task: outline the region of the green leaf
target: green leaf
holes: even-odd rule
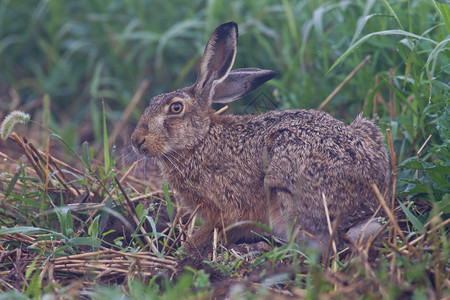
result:
[[[6,200],[13,190],[15,185],[16,185],[18,179],[22,173],[22,170],[26,168],[26,166],[21,166],[17,171],[13,177],[12,178],[6,190],[5,197]]]
[[[430,191],[429,184],[427,183],[422,182],[421,180],[416,179],[414,180],[401,180],[401,181],[409,184],[407,186],[402,193],[400,190],[399,193],[404,194],[416,194],[414,193],[421,194],[425,194],[429,192]]]
[[[174,206],[170,198],[168,187],[168,185],[165,181],[163,184],[163,190],[166,202],[166,207],[171,224],[173,222],[173,218]]]
[[[144,215],[143,210],[143,205],[144,204],[140,203],[136,206],[135,212],[136,210],[136,214],[138,218],[138,219],[142,219]]]
[[[400,201],[398,201],[400,206],[405,214],[409,220],[418,231],[423,232],[423,225],[415,215],[409,211],[407,207]]]
[[[86,166],[87,164],[88,168],[89,170],[91,166],[90,153],[89,148],[89,144],[86,140],[82,145],[83,153],[83,159]]]
[[[350,43],[351,46],[359,36],[369,19],[376,16],[383,16],[380,14],[370,14],[372,15],[367,15],[359,18],[358,20],[356,29],[353,37],[351,42]]]
[[[0,230],[0,235],[7,234],[11,234],[20,233],[25,235],[38,234],[44,234],[48,233],[53,235],[58,238],[61,239],[65,238],[65,236],[59,233],[54,231],[36,227],[26,226],[20,226],[16,227],[3,229]]]
[[[411,169],[418,170],[422,170],[423,168],[423,167],[420,161],[418,161],[416,157],[410,157],[397,166],[399,168]]]
[[[157,251],[158,251],[157,255],[160,255],[159,251],[158,234],[154,220],[151,216],[145,216],[145,217],[149,222],[151,226],[156,242]]]
[[[427,174],[440,188],[445,189],[449,189],[450,185],[448,180],[449,174],[449,169],[450,169],[448,165],[444,166],[439,161],[435,161],[435,164],[429,167],[424,168],[424,169]]]
[[[38,256],[36,256],[36,257],[33,261],[27,268],[25,274],[25,279],[26,281],[30,277],[33,272],[33,271],[37,271],[35,269],[35,267],[40,257]]]
[[[89,246],[96,248],[100,247],[101,246],[101,242],[99,239],[90,237],[76,237],[75,238],[71,238],[68,242],[73,245],[78,246],[84,245]]]
[[[437,61],[439,54],[444,51],[447,53],[449,52],[449,48],[445,46],[450,42],[450,38],[447,38],[436,45],[436,47],[431,51],[429,55],[425,66],[427,71],[428,77],[430,81],[433,79],[434,74]]]
[[[88,234],[92,237],[97,238],[98,236],[99,230],[98,232],[99,224],[98,226],[99,222],[100,215],[99,215],[95,217],[92,223],[88,228]]]
[[[442,115],[438,120],[439,130],[440,135],[444,141],[446,140],[450,140],[450,119],[449,121],[450,115],[450,107],[447,105],[445,108],[445,110]]]

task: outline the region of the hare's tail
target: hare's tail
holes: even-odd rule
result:
[[[355,119],[350,125],[351,128],[361,136],[366,137],[368,137],[377,144],[382,145],[383,145],[384,141],[384,137],[383,136],[380,132],[380,130],[376,124],[371,120],[366,118],[364,118],[362,114],[359,114]]]

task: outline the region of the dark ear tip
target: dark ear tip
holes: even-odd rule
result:
[[[270,80],[271,79],[277,76],[277,73],[276,72],[271,70],[267,70],[268,72],[268,76],[270,76]]]
[[[215,30],[217,32],[225,32],[236,31],[234,32],[238,33],[238,24],[232,21],[230,22],[224,23],[218,26]]]
[[[267,81],[272,79],[277,76],[277,73],[275,71],[269,70],[261,70],[262,74],[262,76],[264,79],[264,81]]]

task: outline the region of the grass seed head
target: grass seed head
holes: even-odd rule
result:
[[[6,117],[2,123],[1,128],[1,135],[2,139],[6,139],[10,135],[14,128],[16,124],[21,123],[25,124],[29,122],[30,120],[30,115],[26,113],[19,111],[14,111],[7,115]]]

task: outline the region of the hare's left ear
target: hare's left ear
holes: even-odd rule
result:
[[[236,100],[246,95],[267,81],[275,77],[277,75],[274,71],[255,68],[245,68],[241,69],[232,70],[227,77],[222,81],[214,86],[211,97],[213,103],[228,103]]]
[[[229,22],[221,25],[216,28],[208,42],[205,49],[199,69],[196,83],[194,85],[194,89],[197,96],[202,96],[201,98],[206,98],[211,104],[211,95],[214,89],[214,86],[223,81],[229,74],[234,62],[236,54],[238,34],[238,29],[237,24],[233,22]]]

